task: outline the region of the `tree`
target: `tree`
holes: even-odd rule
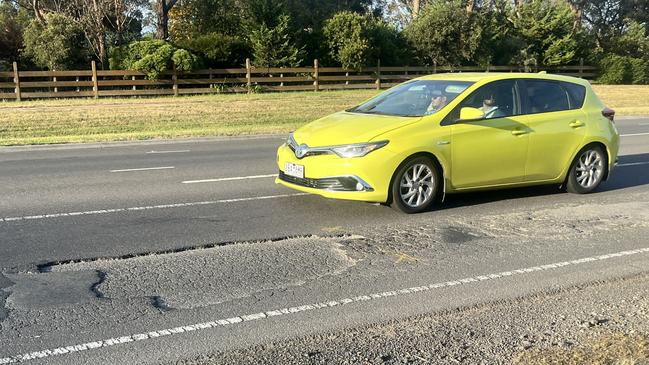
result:
[[[169,13],[179,0],[155,0],[155,5],[154,9],[156,16],[157,21],[156,32],[156,39],[165,40],[169,39],[168,21],[169,23]]]
[[[261,24],[260,28],[250,31],[249,38],[252,45],[253,62],[256,66],[263,67],[281,67],[283,66],[294,67],[299,65],[302,59],[302,51],[293,44],[289,34],[289,15],[280,15],[278,23],[276,27],[269,27],[265,24]]]
[[[406,57],[402,44],[405,43],[395,28],[381,19],[368,14],[364,15],[348,11],[344,11],[336,14],[325,23],[323,32],[331,57],[345,68],[358,69],[367,65],[375,65],[379,59],[384,65],[394,65],[403,61]]]
[[[530,0],[521,4],[517,9],[512,21],[518,34],[525,44],[525,48],[519,53],[518,62],[525,65],[556,65],[570,63],[578,59],[579,47],[578,41],[581,36],[581,28],[576,26],[576,15],[565,0]]]
[[[169,14],[169,33],[170,39],[174,42],[186,42],[192,40],[210,33],[217,33],[225,35],[242,37],[242,3],[237,0],[185,0],[176,4]]]
[[[28,26],[25,31],[24,36],[25,47],[24,52],[25,56],[30,57],[37,66],[51,70],[60,70],[70,68],[79,62],[83,57],[77,45],[80,39],[82,39],[81,30],[73,20],[63,14],[49,13],[44,15],[45,24],[35,18]]]
[[[11,63],[19,60],[20,52],[23,47],[23,32],[28,20],[26,14],[11,3],[0,0],[0,69],[7,69]]]
[[[482,30],[474,13],[468,12],[460,0],[433,0],[422,12],[404,31],[410,44],[416,51],[421,61],[425,63],[433,63],[441,65],[459,65],[474,62],[475,55],[481,40]]]

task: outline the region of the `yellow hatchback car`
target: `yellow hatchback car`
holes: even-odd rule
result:
[[[605,107],[586,80],[564,76],[544,74],[455,73],[430,75],[402,83],[357,106],[314,121],[296,130],[278,150],[277,157],[279,172],[276,182],[291,188],[332,198],[388,203],[407,213],[422,212],[432,207],[444,194],[474,190],[545,184],[560,184],[573,193],[590,193],[610,175],[617,158],[619,135],[614,124],[614,111]]]

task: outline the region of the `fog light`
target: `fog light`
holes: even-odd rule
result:
[[[360,182],[356,184],[356,189],[357,191],[361,191],[365,188],[364,187]]]

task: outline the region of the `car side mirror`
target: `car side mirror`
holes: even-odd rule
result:
[[[480,120],[485,118],[485,113],[479,109],[478,108],[468,107],[463,107],[460,111],[460,117],[458,121],[473,121]]]

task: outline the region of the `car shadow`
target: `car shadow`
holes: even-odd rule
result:
[[[477,205],[500,201],[533,197],[560,194],[564,193],[564,190],[560,189],[558,185],[544,185],[528,187],[453,194],[447,195],[443,204],[439,205],[436,210],[443,210],[466,206]],[[640,186],[649,185],[649,153],[645,154],[628,155],[619,157],[618,164],[609,179],[601,184],[594,194],[636,187]],[[648,163],[646,164],[636,164],[638,163]]]

